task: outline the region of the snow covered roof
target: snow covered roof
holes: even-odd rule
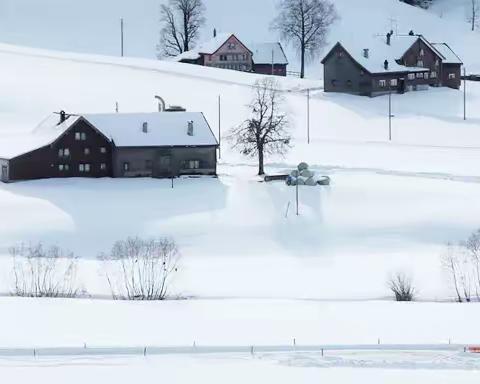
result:
[[[443,62],[443,63],[450,64],[463,64],[462,60],[461,60],[449,46],[448,44],[444,43],[432,43],[431,45],[444,57]]]
[[[212,54],[216,52],[234,33],[220,33],[215,37],[210,40],[203,43],[191,50],[185,52],[173,58],[175,61],[188,60],[195,60],[199,58],[201,54]]]
[[[117,147],[187,146],[216,146],[218,143],[210,127],[203,114],[198,112],[159,112],[153,113],[111,114],[90,114],[82,115],[85,119],[102,133],[113,141]],[[193,136],[187,135],[188,123],[189,121],[193,122]],[[143,126],[145,122],[147,125],[147,133],[143,132]]]
[[[72,116],[63,123],[59,124],[59,115],[55,114],[51,114],[45,119],[29,134],[2,136],[0,143],[0,158],[7,159],[13,158],[29,152],[51,144],[74,123],[80,118],[77,116]]]
[[[58,114],[52,114],[43,121],[29,134],[2,137],[0,141],[0,159],[10,159],[51,144],[83,117],[86,120],[109,139],[114,141],[115,145],[119,147],[125,147],[136,146],[141,147],[170,146],[214,146],[219,144],[203,114],[199,112],[156,112],[158,113],[104,114],[71,115],[65,122],[58,124],[59,118]],[[193,122],[193,136],[187,134],[189,120]],[[143,124],[147,122],[147,133],[143,132]]]
[[[273,62],[276,64],[283,64],[287,65],[288,61],[285,54],[280,42],[275,43],[252,43],[249,47],[253,54],[253,60],[255,64],[272,64],[272,52],[273,54]]]
[[[428,70],[427,68],[409,67],[397,64],[396,60],[400,60],[412,45],[419,39],[434,51],[441,58],[444,63],[450,63],[461,64],[461,61],[446,43],[435,44],[430,43],[426,38],[420,35],[397,35],[393,34],[389,46],[386,42],[386,36],[374,36],[366,41],[364,40],[363,46],[359,47],[358,40],[346,41],[346,40],[339,42],[348,52],[354,60],[369,72],[377,74],[380,73],[406,72],[419,72]],[[389,67],[385,71],[384,64],[386,59],[389,63]],[[368,58],[364,57],[364,49],[368,49]]]
[[[429,70],[425,68],[413,67],[407,67],[397,64],[396,60],[400,59],[403,55],[413,44],[419,37],[404,37],[392,38],[390,46],[386,44],[385,38],[381,37],[374,37],[366,44],[362,47],[358,47],[358,43],[350,41],[343,41],[339,43],[345,48],[355,61],[370,73],[385,73],[408,72],[423,72]],[[384,69],[384,63],[386,59],[388,62],[388,69]],[[364,54],[364,49],[368,49],[368,59]]]

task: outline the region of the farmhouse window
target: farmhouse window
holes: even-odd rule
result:
[[[413,73],[409,73],[408,76],[409,81],[410,80],[414,80],[415,78],[415,74]]]
[[[59,171],[64,171],[64,165],[63,164],[59,164],[58,167]]]
[[[81,141],[81,136],[80,132],[75,132],[75,140],[79,141],[80,139]]]
[[[107,152],[106,147],[101,147],[100,149],[100,153],[105,154]]]
[[[423,76],[424,78],[423,73],[420,72],[416,74],[416,77],[419,78],[423,78]]]
[[[398,80],[396,79],[391,79],[390,82],[390,86],[397,86],[398,84]]]
[[[104,171],[104,169],[105,171],[107,167],[105,163],[101,163],[100,166],[100,170]]]
[[[379,86],[383,88],[384,87],[386,87],[386,80],[379,80]]]
[[[199,169],[200,167],[200,161],[198,160],[190,160],[185,162],[185,168],[188,169]]]
[[[86,140],[86,133],[82,132],[81,133],[81,140],[84,141]]]
[[[454,73],[449,73],[448,78],[451,79],[455,79],[456,78],[456,74]]]
[[[91,167],[90,164],[85,164],[85,172],[90,172]]]
[[[231,50],[237,49],[236,48],[236,44],[234,43],[229,43],[228,45],[228,49]]]
[[[424,65],[423,60],[418,60],[417,63],[417,67],[423,67]]]
[[[430,78],[436,78],[437,77],[437,73],[434,71],[433,70],[430,74]]]
[[[90,148],[86,147],[88,148],[84,148],[84,153],[85,155],[89,155],[90,153]]]
[[[227,61],[227,55],[220,55],[220,61]]]
[[[129,162],[124,162],[123,164],[123,168],[125,172],[128,172],[130,168],[130,166]]]
[[[420,52],[419,53],[422,58],[424,55],[424,49],[420,49]]]
[[[85,171],[85,167],[84,164],[79,164],[79,172],[84,172]]]

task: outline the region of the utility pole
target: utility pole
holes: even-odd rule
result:
[[[468,119],[467,118],[466,100],[466,80],[467,82],[466,73],[466,69],[464,66],[463,70],[464,76],[464,109],[464,120]]]
[[[395,116],[393,115],[392,114],[392,95],[391,88],[389,88],[389,141],[392,141],[392,118]]]
[[[125,56],[124,55],[124,21],[122,17],[120,20],[120,24],[121,42],[121,57]]]
[[[307,143],[310,144],[310,90],[308,87],[307,92]]]
[[[219,159],[221,159],[221,95],[219,95],[218,98],[218,134],[219,152]]]
[[[271,74],[274,75],[274,49],[272,49],[272,63]]]
[[[296,215],[299,216],[299,177],[297,177],[296,184]]]

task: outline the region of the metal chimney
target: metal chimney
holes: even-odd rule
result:
[[[387,70],[389,69],[389,64],[388,60],[385,60],[384,63],[384,69]]]
[[[369,49],[367,48],[365,49],[363,49],[363,55],[365,58],[369,58]]]
[[[148,133],[148,122],[144,122],[142,128],[142,132],[144,133]]]
[[[387,32],[386,39],[387,45],[391,45],[391,40],[392,34],[390,31],[388,34]]]
[[[189,136],[193,136],[194,134],[194,122],[192,121],[188,121],[188,124],[187,133]]]

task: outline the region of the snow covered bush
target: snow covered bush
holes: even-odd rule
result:
[[[165,238],[147,240],[136,237],[132,237],[125,240],[118,241],[114,244],[109,254],[102,254],[99,258],[103,261],[107,279],[114,299],[129,300],[162,300],[166,299],[171,279],[176,272],[179,259],[179,253],[177,245],[173,240]]]
[[[57,246],[44,247],[40,242],[39,244],[21,245],[10,248],[10,254],[13,260],[13,267],[14,287],[13,294],[17,296],[30,297],[76,297],[78,292],[76,277],[77,271],[77,258],[73,253],[63,250]]]
[[[410,277],[403,273],[399,272],[390,278],[388,282],[388,286],[389,288],[395,296],[396,301],[403,302],[410,301],[414,300],[415,291],[411,277]]]

